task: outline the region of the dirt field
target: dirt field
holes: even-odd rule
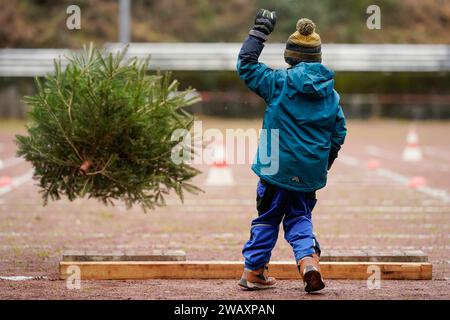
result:
[[[195,182],[206,191],[203,195],[187,195],[184,205],[173,197],[169,199],[167,207],[145,214],[137,207],[127,211],[120,203],[115,207],[106,207],[95,201],[79,200],[73,203],[63,200],[43,207],[37,188],[30,179],[31,167],[23,161],[15,159],[14,133],[23,132],[20,124],[0,123],[0,240],[0,276],[46,276],[43,280],[21,281],[0,280],[0,299],[105,299],[256,299],[450,299],[449,267],[450,257],[450,122],[422,122],[416,124],[424,160],[418,163],[404,163],[401,157],[410,123],[394,121],[363,122],[352,121],[348,124],[349,134],[340,157],[331,170],[327,187],[318,192],[318,204],[313,212],[315,229],[323,250],[342,249],[392,250],[399,249],[419,249],[428,254],[433,267],[433,281],[383,281],[379,290],[368,290],[365,281],[329,281],[323,293],[315,295],[303,294],[300,281],[280,281],[276,289],[263,292],[247,292],[239,290],[234,281],[224,280],[199,281],[185,280],[174,281],[160,280],[138,281],[82,281],[81,290],[67,290],[64,281],[58,280],[57,268],[62,252],[67,249],[88,249],[102,251],[123,250],[170,249],[186,250],[189,260],[241,260],[241,247],[248,237],[250,222],[256,213],[254,200],[257,178],[250,170],[249,165],[230,165],[236,185],[229,187],[213,187],[205,185],[209,166],[199,166],[204,172]],[[228,121],[206,118],[204,127],[233,128],[260,128],[260,121]],[[273,255],[273,260],[286,260],[294,258],[280,231],[280,238]],[[408,186],[411,178],[417,176],[425,177],[427,184],[425,188],[415,189]],[[376,159],[382,166],[377,170],[368,170],[367,163]]]

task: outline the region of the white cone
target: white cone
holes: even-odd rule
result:
[[[234,180],[230,168],[226,167],[227,168],[221,167],[214,167],[214,166],[208,171],[208,176],[206,181],[206,185],[211,186],[233,186],[234,184]]]
[[[211,168],[209,169],[208,174],[206,181],[206,185],[211,186],[234,186],[234,181],[232,171],[229,167],[226,160],[226,153],[223,145],[217,144],[213,146],[213,158],[214,162]]]
[[[422,152],[418,145],[418,136],[415,130],[411,129],[408,134],[407,137],[407,145],[404,150],[403,153],[402,157],[403,161],[410,162],[418,162],[422,160]]]

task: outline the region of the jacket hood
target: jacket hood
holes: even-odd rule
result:
[[[320,63],[306,63],[302,62],[288,70],[288,79],[287,83],[289,87],[296,89],[294,90],[288,90],[288,95],[291,99],[296,94],[300,92],[312,98],[318,99],[322,99],[332,94],[334,86],[334,72],[325,67]]]

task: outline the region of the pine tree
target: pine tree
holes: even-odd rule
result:
[[[37,92],[34,96],[25,97],[25,101],[31,108],[29,115],[30,123],[27,127],[28,136],[17,135],[18,153],[34,166],[34,178],[39,181],[45,206],[49,200],[59,200],[63,194],[71,201],[79,197],[96,198],[107,204],[116,199],[124,201],[128,208],[139,202],[145,211],[164,204],[164,195],[173,190],[183,200],[183,190],[194,192],[201,190],[187,182],[200,172],[187,164],[176,165],[171,159],[171,150],[179,142],[171,140],[172,131],[179,128],[190,129],[193,123],[193,116],[183,109],[199,100],[193,89],[178,92],[178,81],[171,81],[169,73],[147,74],[148,60],[126,59],[126,49],[116,54],[104,54],[91,46],[82,52],[71,57],[65,71],[61,67],[61,61],[55,61],[55,74],[46,76],[43,82],[36,78]]]

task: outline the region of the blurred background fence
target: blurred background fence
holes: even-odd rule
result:
[[[450,72],[450,45],[383,44],[324,44],[322,48],[323,54],[323,63],[334,71],[371,72]],[[131,43],[128,48],[128,57],[151,58],[149,68],[151,69],[193,71],[235,71],[236,61],[241,43]],[[66,58],[71,56],[70,50],[64,49],[0,49],[0,76],[7,77],[27,77],[42,76],[53,71],[53,63],[55,59],[61,58],[64,66],[67,62]],[[286,64],[283,58],[284,44],[266,44],[260,60],[274,68],[285,68]],[[106,52],[115,52],[122,48],[123,44],[108,44],[104,47]]]
[[[439,118],[450,118],[450,95],[439,93],[439,88],[449,84],[450,58],[450,46],[445,45],[339,44],[323,45],[323,63],[338,73],[337,89],[342,92],[342,103],[349,117],[360,118],[394,117],[420,119]],[[129,46],[128,56],[142,58],[151,57],[149,69],[170,70],[177,72],[177,77],[186,78],[182,83],[188,83],[201,90],[203,103],[191,108],[193,112],[214,115],[236,117],[257,117],[262,115],[264,108],[260,100],[243,88],[235,72],[236,58],[240,47],[239,43],[134,43]],[[30,79],[36,76],[41,77],[48,73],[52,73],[54,60],[60,59],[64,67],[73,52],[67,49],[0,49],[0,75],[3,84],[0,90],[0,117],[25,117],[26,108],[21,101],[22,96],[33,92],[33,85]],[[260,60],[275,68],[282,68],[286,66],[282,58],[284,44],[268,44]],[[124,45],[111,43],[105,45],[105,52],[115,52]],[[346,82],[340,83],[340,78],[347,79],[347,88],[340,88]],[[388,82],[387,86],[380,90],[380,84]],[[361,88],[362,81],[365,88]]]

